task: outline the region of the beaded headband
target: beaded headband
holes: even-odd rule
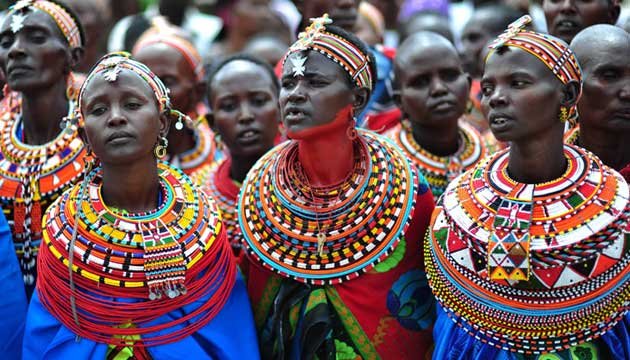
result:
[[[533,21],[529,15],[525,15],[514,22],[510,24],[506,30],[493,41],[489,47],[491,50],[486,57],[486,61],[495,50],[504,46],[517,47],[529,53],[534,56],[546,65],[563,84],[567,84],[571,81],[577,81],[579,85],[578,101],[581,94],[583,81],[580,66],[573,52],[567,45],[548,35],[531,31],[525,30],[524,27]],[[569,118],[577,118],[577,106],[573,106],[570,110]]]
[[[132,50],[132,54],[136,54],[142,49],[150,45],[158,43],[162,43],[178,51],[184,58],[194,72],[198,81],[205,79],[205,73],[202,62],[202,58],[192,42],[186,39],[186,34],[182,29],[171,24],[162,17],[157,17],[152,21],[153,25],[146,31],[142,35],[138,40]]]
[[[24,20],[26,19],[26,10],[31,10],[33,11],[40,10],[46,13],[54,20],[66,39],[70,47],[79,47],[83,46],[79,26],[73,17],[64,8],[57,4],[46,0],[20,0],[10,8],[7,18],[11,17],[11,29],[14,34],[22,29]]]
[[[294,53],[309,50],[314,50],[319,52],[326,56],[342,67],[349,75],[359,88],[363,88],[372,89],[372,76],[369,66],[369,55],[365,54],[356,46],[342,37],[326,32],[325,26],[333,22],[326,13],[322,16],[323,17],[311,19],[311,24],[303,32],[299,34],[299,38],[290,48],[283,61],[283,66],[289,56]],[[305,59],[301,57],[292,62],[294,76],[303,75]]]
[[[78,95],[79,112],[78,117],[79,125],[83,126],[83,120],[81,108],[83,95],[88,83],[97,75],[103,73],[103,77],[110,82],[115,82],[122,69],[128,69],[135,73],[149,85],[153,91],[158,102],[160,113],[167,112],[171,115],[175,115],[179,119],[185,118],[187,121],[191,121],[188,116],[177,110],[172,109],[168,89],[160,79],[145,65],[131,58],[131,54],[124,52],[115,52],[103,56],[92,69],[83,83]]]

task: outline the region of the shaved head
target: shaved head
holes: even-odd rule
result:
[[[580,141],[585,140],[586,144],[579,144],[589,149],[590,138],[597,132],[615,137],[621,134],[630,135],[630,61],[630,34],[620,28],[605,24],[600,24],[586,28],[577,34],[571,42],[571,46],[581,66],[584,84],[582,97],[578,104],[578,108],[580,116],[579,120],[581,128]]]
[[[612,25],[604,24],[598,24],[586,28],[577,34],[572,41],[570,47],[574,51],[583,70],[587,69],[595,62],[605,57],[616,49],[625,49],[626,53],[630,47],[630,34],[621,28]]]
[[[445,50],[453,55],[453,56],[458,57],[457,51],[454,45],[445,37],[437,33],[429,31],[422,31],[409,35],[398,48],[395,60],[396,67],[407,65],[410,59],[424,52],[428,49],[440,48]]]

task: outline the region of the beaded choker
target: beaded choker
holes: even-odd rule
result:
[[[537,354],[562,350],[595,339],[613,327],[627,312],[630,301],[630,238],[628,224],[630,213],[628,186],[618,173],[605,166],[592,154],[583,149],[566,145],[564,152],[568,162],[568,169],[561,178],[542,184],[523,184],[510,179],[507,173],[508,151],[503,151],[487,159],[451,183],[442,197],[441,206],[436,208],[425,244],[426,267],[434,294],[452,319],[463,329],[483,342],[505,350],[526,354]]]
[[[103,202],[100,195],[102,176],[99,168],[90,174],[83,201],[81,186],[77,185],[52,205],[44,218],[45,228],[40,256],[40,270],[44,279],[37,286],[42,302],[47,309],[76,334],[98,342],[113,344],[125,344],[124,336],[140,336],[143,340],[137,346],[152,346],[175,341],[189,335],[205,325],[222,309],[235,282],[235,267],[215,203],[198,190],[184,174],[164,163],[159,163],[159,169],[163,200],[157,210],[142,214],[123,214],[111,210]],[[156,324],[155,320],[172,311],[187,306],[194,306],[187,316]],[[75,225],[79,227],[74,247],[72,280],[68,279],[69,247]],[[72,294],[76,300],[76,319],[71,308]],[[81,207],[76,224],[77,206]],[[210,297],[198,305],[198,299]]]
[[[387,133],[387,136],[393,139],[418,168],[421,173],[429,183],[433,194],[436,199],[445,191],[447,185],[456,177],[466,170],[472,167],[480,160],[488,155],[488,150],[484,140],[476,129],[463,121],[459,121],[459,141],[460,145],[457,151],[453,155],[447,156],[439,156],[432,154],[420,146],[413,137],[412,130],[404,126],[399,125]]]
[[[277,147],[262,157],[250,171],[242,187],[238,209],[239,221],[247,249],[254,258],[268,268],[283,276],[314,285],[334,284],[353,279],[374,267],[394,250],[407,227],[413,212],[418,179],[415,171],[402,152],[392,143],[375,134],[359,130],[360,135],[355,144],[355,168],[347,179],[336,187],[325,189],[311,188],[304,179],[297,156],[298,147],[295,141]],[[321,244],[321,234],[325,240]]]
[[[21,101],[14,99],[15,94],[11,94],[2,103],[2,117],[0,121],[0,200],[5,211],[9,211],[8,221],[11,226],[16,251],[21,267],[25,284],[31,286],[36,282],[36,258],[42,231],[41,224],[42,212],[48,204],[79,179],[82,175],[86,150],[75,125],[68,127],[49,143],[41,145],[28,145],[21,140],[19,135],[23,126],[21,119]],[[69,113],[74,112],[73,101],[69,101]]]

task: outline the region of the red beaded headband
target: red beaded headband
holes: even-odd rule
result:
[[[165,19],[159,18],[153,20],[153,26],[142,34],[136,43],[132,51],[135,56],[138,52],[143,48],[156,43],[163,43],[178,51],[184,58],[193,70],[198,81],[204,79],[205,73],[203,66],[202,59],[199,53],[192,43],[192,42],[185,38],[185,34],[182,29],[170,24]]]
[[[22,12],[26,9],[37,9],[45,12],[54,20],[66,39],[70,47],[79,47],[83,46],[80,33],[79,27],[76,21],[64,8],[57,4],[46,0],[20,0],[10,8],[7,18],[10,16],[16,16],[15,12]],[[24,19],[22,16],[21,21],[13,19],[11,25],[14,32],[18,32],[21,27],[21,23]],[[19,24],[14,24],[15,21]]]
[[[290,54],[307,50],[314,50],[323,54],[338,64],[347,72],[358,87],[372,89],[372,76],[369,65],[369,55],[365,54],[355,45],[339,36],[326,32],[325,25],[333,23],[326,13],[320,18],[311,19],[311,25],[306,28],[305,32],[299,34],[299,38],[289,49],[283,60],[283,66]],[[293,63],[297,70],[293,70],[299,74],[305,60],[298,61]]]

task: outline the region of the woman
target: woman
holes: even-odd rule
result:
[[[250,306],[244,285],[237,271],[215,204],[195,188],[191,180],[179,170],[155,159],[165,157],[165,141],[172,117],[179,115],[171,106],[166,87],[146,66],[121,54],[110,54],[102,59],[88,76],[79,94],[80,116],[90,146],[101,165],[86,174],[84,181],[65,193],[49,208],[44,218],[43,245],[38,262],[40,276],[36,293],[29,308],[24,349],[24,358],[140,359],[189,358],[233,359],[258,357]]]
[[[258,159],[273,147],[278,131],[279,114],[278,101],[279,83],[270,65],[256,58],[245,55],[235,55],[221,62],[209,77],[208,102],[213,110],[206,118],[227,148],[226,158],[220,162],[203,167],[194,175],[194,179],[210,197],[217,201],[234,254],[238,259],[244,254],[241,250],[242,236],[238,223],[236,209],[237,200],[240,187],[247,173]]]
[[[290,49],[285,58],[279,99],[284,126],[291,141],[279,145],[260,159],[247,175],[239,197],[239,222],[249,254],[248,289],[253,304],[263,356],[270,359],[399,358],[413,354],[424,357],[432,343],[430,331],[434,314],[433,304],[422,268],[419,240],[426,227],[433,202],[427,184],[397,147],[377,134],[356,129],[353,114],[358,114],[366,104],[376,78],[374,60],[363,43],[354,36],[332,25],[326,16],[316,20]]]
[[[66,117],[74,112],[77,86],[70,71],[79,63],[83,51],[84,35],[76,16],[64,6],[51,0],[18,1],[8,12],[0,29],[0,60],[7,82],[6,94],[0,106],[2,120],[0,126],[0,204],[11,227],[15,249],[21,268],[27,296],[30,297],[34,289],[36,277],[36,260],[42,233],[41,218],[48,205],[64,191],[76,182],[82,174],[85,152],[76,127],[69,127],[62,131],[60,125]]]
[[[414,163],[429,183],[435,198],[439,198],[450,181],[471,167],[488,154],[488,147],[478,131],[467,123],[465,114],[470,83],[470,78],[463,71],[456,48],[446,38],[431,32],[419,32],[407,38],[399,48],[394,63],[396,80],[395,99],[405,117],[401,124],[389,131],[386,135],[393,139]]]
[[[190,175],[203,166],[211,164],[219,155],[216,149],[215,135],[207,124],[199,116],[206,113],[205,107],[201,101],[205,88],[205,75],[201,57],[190,41],[186,39],[183,30],[167,23],[165,19],[159,18],[154,21],[154,25],[142,35],[134,47],[133,54],[137,60],[147,65],[165,84],[169,88],[174,107],[180,110],[188,116],[179,118],[172,124],[168,137],[167,156],[166,160],[186,173]]]
[[[484,160],[449,185],[433,215],[425,246],[426,267],[432,289],[440,304],[434,334],[436,343],[434,359],[465,359],[626,359],[630,357],[630,319],[627,314],[630,297],[630,252],[628,248],[628,220],[630,213],[628,185],[618,173],[604,165],[595,155],[581,148],[563,144],[564,123],[574,117],[581,90],[581,72],[575,56],[565,43],[548,35],[522,30],[531,19],[527,16],[514,23],[492,44],[482,80],[484,114],[489,118],[491,130],[499,141],[511,141],[511,148]]]

